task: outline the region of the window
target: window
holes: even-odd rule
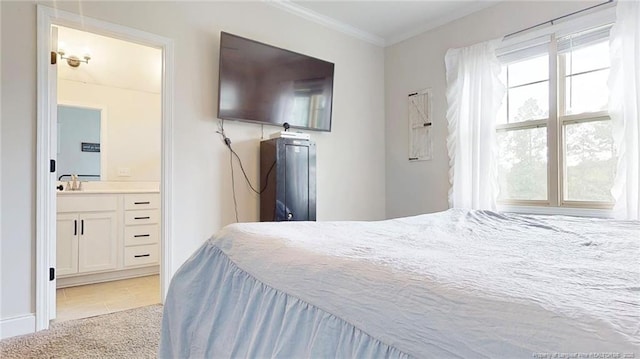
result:
[[[507,88],[507,95],[498,114],[497,122],[499,202],[513,204],[604,208],[610,206],[613,200],[610,194],[615,172],[616,156],[613,144],[611,122],[606,111],[608,100],[609,51],[608,36],[610,25],[562,36],[552,35],[535,39],[513,51],[504,51],[499,57],[503,63],[502,79]]]

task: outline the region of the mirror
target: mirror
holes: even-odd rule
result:
[[[70,181],[70,174],[77,174],[81,181],[101,181],[101,175],[101,109],[63,105],[58,105],[57,116],[57,175],[59,181]]]

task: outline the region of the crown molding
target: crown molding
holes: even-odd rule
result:
[[[437,19],[429,21],[422,25],[412,30],[399,35],[394,36],[386,39],[386,46],[391,46],[427,32],[460,19],[477,12],[496,5],[503,0],[491,0],[487,1],[483,0],[484,1],[469,2],[469,6],[455,11],[439,17]]]
[[[274,0],[276,1],[263,0],[268,4],[309,20],[346,34],[380,47],[385,47],[386,44],[384,39],[380,37],[331,18],[320,14],[295,4],[289,0]]]

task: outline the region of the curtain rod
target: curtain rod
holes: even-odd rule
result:
[[[554,18],[550,20],[540,23],[518,31],[505,35],[503,39],[522,33],[544,25],[549,24],[554,25],[555,21],[569,17],[592,9],[604,5],[609,4],[614,2],[614,0],[607,0],[605,2],[588,7],[559,17]]]

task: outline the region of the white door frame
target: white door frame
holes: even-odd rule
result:
[[[174,56],[174,46],[172,40],[164,37],[119,25],[44,6],[38,4],[37,9],[37,122],[36,197],[36,273],[35,303],[36,331],[48,329],[50,315],[56,308],[51,308],[50,295],[55,295],[55,290],[51,290],[49,283],[50,256],[55,248],[50,242],[55,239],[56,203],[55,180],[49,170],[50,159],[56,159],[56,153],[51,150],[53,126],[51,115],[52,101],[51,91],[53,83],[49,76],[51,71],[50,54],[52,47],[50,36],[51,25],[59,25],[95,33],[161,49],[163,58],[161,99],[162,103],[161,196],[161,258],[160,275],[161,297],[163,302],[170,282],[172,268],[171,255],[173,232],[172,200],[173,114]]]

